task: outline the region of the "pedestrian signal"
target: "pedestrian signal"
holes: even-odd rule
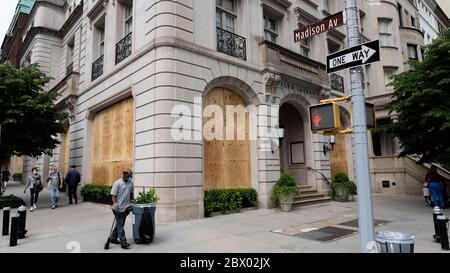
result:
[[[309,110],[310,114],[310,120],[311,128],[313,132],[318,132],[328,130],[336,130],[340,128],[340,119],[339,106],[333,102],[321,104],[310,106]]]

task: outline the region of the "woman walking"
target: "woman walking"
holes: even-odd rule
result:
[[[442,190],[443,186],[442,184],[443,180],[443,178],[437,171],[437,167],[434,165],[432,165],[429,172],[426,175],[425,180],[427,183],[432,195],[432,199],[435,206],[439,206],[437,205],[440,204],[440,208],[442,209],[446,208],[444,203]],[[437,198],[438,200],[439,198],[439,204],[438,202]]]
[[[35,211],[33,210],[37,209],[36,203],[38,202],[38,199],[40,191],[42,191],[43,187],[41,179],[41,177],[38,173],[38,169],[33,167],[32,172],[32,173],[29,177],[24,192],[24,194],[29,187],[30,189],[30,211]]]

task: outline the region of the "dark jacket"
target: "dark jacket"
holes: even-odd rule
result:
[[[66,182],[68,186],[76,186],[80,183],[81,179],[79,172],[75,170],[70,170],[67,175],[66,178]]]

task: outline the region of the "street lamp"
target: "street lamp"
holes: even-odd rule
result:
[[[325,157],[327,154],[327,152],[329,152],[333,151],[334,147],[334,146],[336,143],[336,137],[335,135],[331,135],[329,141],[329,146],[328,146],[324,144],[323,147],[323,152]]]
[[[282,143],[281,142],[284,137],[285,131],[284,126],[280,124],[277,129],[277,137],[278,135],[279,143]],[[273,144],[272,147],[272,153],[275,153],[279,148],[280,150],[281,144],[280,144],[279,144],[274,150]]]

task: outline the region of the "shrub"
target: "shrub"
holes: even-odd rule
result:
[[[357,193],[357,187],[355,183],[349,179],[349,177],[344,173],[337,173],[334,178],[331,184],[331,186],[333,193],[333,198],[335,194],[335,189],[336,187],[344,185],[347,189],[349,195],[356,195]]]
[[[146,193],[144,188],[144,192],[140,192],[136,200],[137,203],[140,204],[155,204],[159,201],[159,197],[156,192],[156,189],[154,188],[150,188]]]
[[[23,199],[15,196],[14,195],[10,195],[8,196],[4,196],[0,197],[0,209],[3,209],[4,207],[17,208],[23,205],[25,205],[25,203]]]
[[[290,193],[294,193],[297,194],[299,193],[299,189],[296,184],[294,176],[289,172],[283,172],[278,181],[273,188],[272,195],[272,199],[275,203],[279,203],[281,197]]]
[[[83,197],[88,196],[90,196],[98,198],[98,199],[109,198],[111,197],[111,191],[112,187],[111,186],[103,185],[90,184],[83,186],[81,189],[81,194]]]
[[[220,211],[223,213],[238,211],[243,208],[252,207],[257,207],[257,198],[258,196],[256,190],[252,189],[214,189],[205,191],[204,206],[205,216],[210,216],[212,212]]]
[[[17,178],[21,178],[22,177],[22,173],[15,173],[12,175],[13,179]]]

